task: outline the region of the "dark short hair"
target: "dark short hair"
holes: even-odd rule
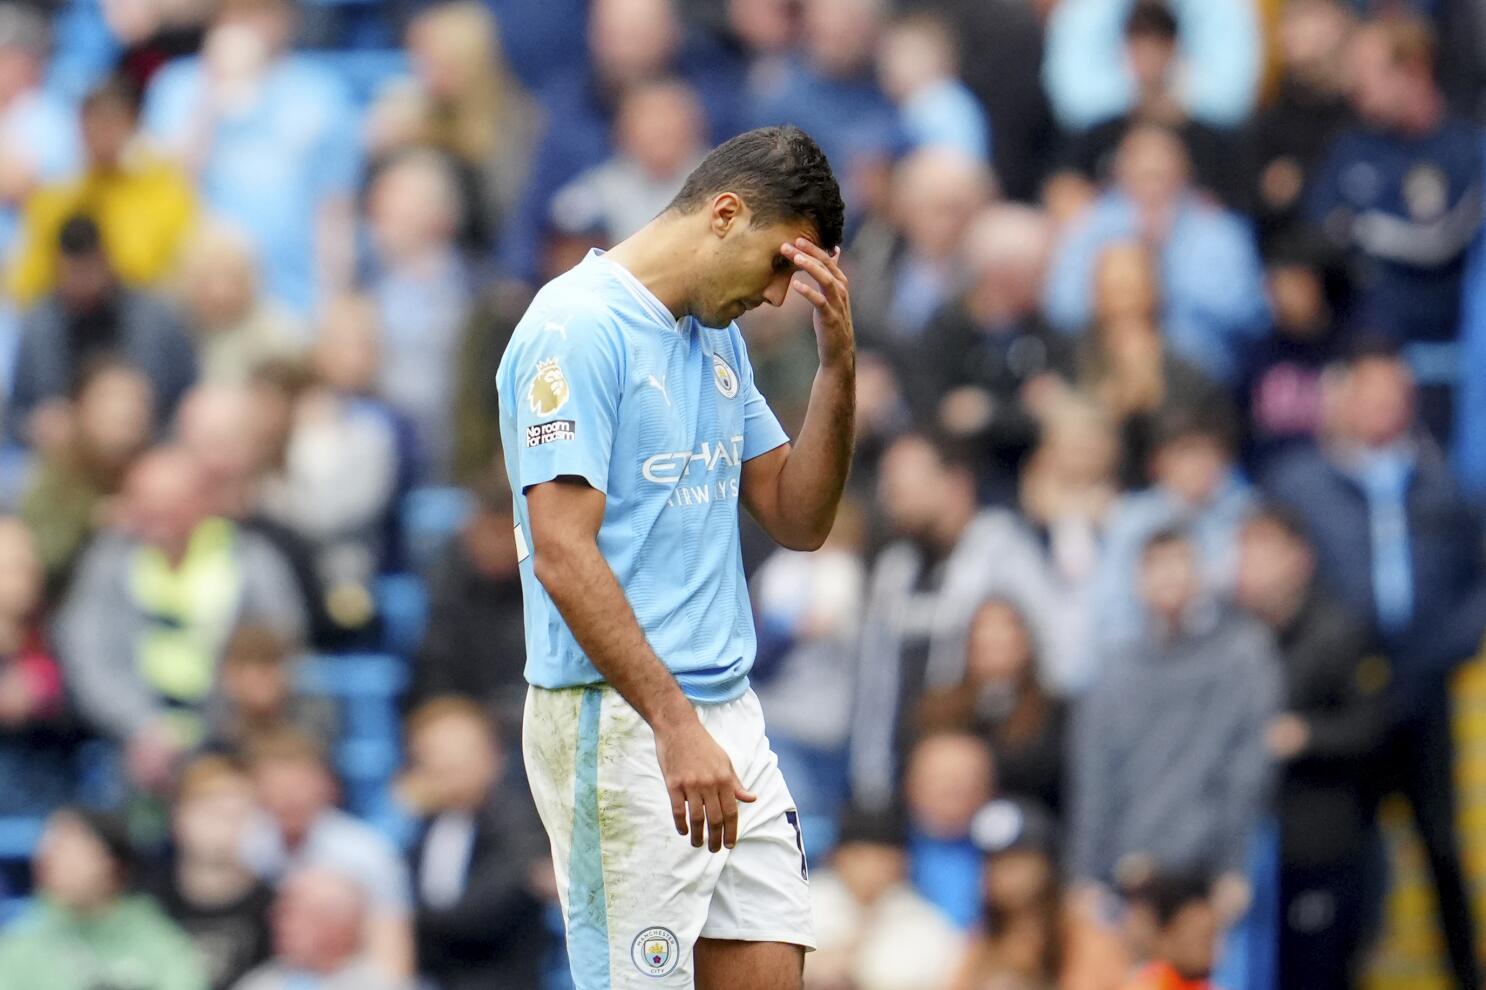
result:
[[[1178,19],[1164,0],[1138,0],[1127,16],[1124,27],[1125,38],[1144,37],[1152,37],[1173,41],[1177,38],[1179,28]]]
[[[1265,525],[1278,529],[1290,539],[1309,548],[1313,547],[1311,536],[1303,518],[1291,507],[1282,503],[1271,501],[1260,504],[1246,521],[1246,526]]]
[[[1191,535],[1185,527],[1178,525],[1170,525],[1159,528],[1148,536],[1141,545],[1141,555],[1143,560],[1157,550],[1179,544],[1192,546],[1193,542]]]
[[[1207,439],[1231,452],[1236,446],[1237,427],[1234,414],[1227,400],[1214,397],[1199,402],[1174,404],[1159,411],[1151,428],[1151,450],[1155,452],[1169,445],[1188,439]]]
[[[850,844],[865,844],[905,848],[908,840],[908,826],[906,813],[899,805],[892,805],[886,808],[877,810],[854,806],[847,809],[840,817],[836,844],[838,848]]]
[[[101,232],[97,224],[90,216],[77,214],[68,218],[62,225],[58,234],[58,246],[63,256],[73,258],[97,255],[102,252],[102,241]]]
[[[1148,907],[1152,912],[1158,925],[1164,930],[1185,909],[1192,905],[1210,903],[1211,891],[1211,880],[1200,872],[1160,872],[1126,892],[1127,901]]]
[[[821,247],[829,252],[841,244],[844,224],[844,205],[838,183],[824,153],[812,138],[798,127],[786,125],[755,129],[735,137],[714,149],[693,171],[667,209],[687,215],[701,208],[714,196],[725,191],[736,192],[752,211],[754,225],[802,219],[812,225]]]
[[[140,95],[136,86],[119,76],[109,76],[90,89],[83,98],[81,107],[84,114],[105,107],[114,107],[124,110],[132,119],[138,116]]]

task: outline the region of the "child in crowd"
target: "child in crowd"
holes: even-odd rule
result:
[[[334,741],[338,721],[333,703],[324,698],[307,698],[296,693],[293,682],[294,660],[287,642],[270,628],[254,623],[240,626],[229,641],[222,664],[219,696],[211,713],[210,735],[215,747],[240,753],[255,739],[287,727],[306,734],[324,747]]]

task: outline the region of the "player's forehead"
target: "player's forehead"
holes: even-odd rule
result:
[[[819,245],[819,235],[811,221],[803,218],[788,219],[769,221],[759,226],[760,234],[777,250],[784,244],[802,237],[814,244]]]

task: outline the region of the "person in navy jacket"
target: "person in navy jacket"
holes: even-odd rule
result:
[[[1455,832],[1454,749],[1451,735],[1449,677],[1460,664],[1478,655],[1486,629],[1486,539],[1479,516],[1462,495],[1440,452],[1418,424],[1413,376],[1397,349],[1381,341],[1360,342],[1329,386],[1326,436],[1318,448],[1297,452],[1277,462],[1266,482],[1272,497],[1296,511],[1314,541],[1320,577],[1343,603],[1368,620],[1388,659],[1391,724],[1373,776],[1385,790],[1400,790],[1412,805],[1436,885],[1443,929],[1456,982],[1462,988],[1480,987],[1474,943],[1474,928]]]

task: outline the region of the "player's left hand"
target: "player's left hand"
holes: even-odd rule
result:
[[[848,280],[840,266],[841,249],[839,245],[831,254],[805,238],[798,238],[793,242],[782,245],[781,253],[795,264],[801,273],[810,276],[808,280],[798,275],[791,280],[791,287],[811,302],[815,309],[813,321],[822,368],[850,367],[854,356],[854,330],[851,312]]]

